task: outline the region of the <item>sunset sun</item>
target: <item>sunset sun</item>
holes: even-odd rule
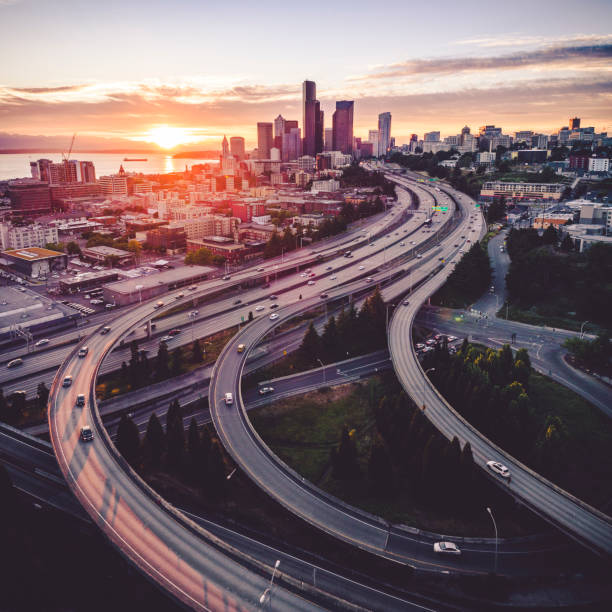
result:
[[[147,139],[152,142],[165,149],[170,149],[180,144],[191,142],[192,138],[187,129],[177,127],[173,127],[165,125],[161,125],[150,129],[147,135]]]

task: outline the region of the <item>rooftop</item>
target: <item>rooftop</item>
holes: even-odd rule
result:
[[[165,271],[156,274],[152,274],[145,276],[106,284],[104,288],[120,293],[128,294],[139,289],[145,289],[174,282],[180,282],[214,272],[217,269],[209,266],[203,266],[191,265]]]
[[[113,247],[105,246],[96,246],[92,247],[88,247],[83,250],[106,256],[110,256],[113,255],[123,257],[131,254],[130,252],[119,249]]]
[[[43,248],[35,247],[30,247],[28,248],[4,251],[4,255],[6,255],[26,261],[33,261],[63,256],[66,254]]]

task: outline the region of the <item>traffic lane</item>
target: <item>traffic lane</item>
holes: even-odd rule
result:
[[[107,452],[94,423],[90,423],[96,434],[93,442],[86,443],[79,441],[79,428],[87,421],[92,421],[87,408],[77,415],[75,427],[74,410],[56,410],[53,416],[56,421],[55,431],[63,432],[60,450],[74,479],[77,492],[97,517],[98,524],[103,523],[106,529],[112,530],[120,540],[122,549],[140,565],[142,558],[136,551],[146,549],[148,566],[156,572],[163,570],[170,590],[184,600],[203,602],[207,593],[203,590],[208,586],[215,596],[207,601],[215,607],[223,603],[224,595],[220,590],[215,588],[215,583],[226,584],[227,570],[220,565],[218,569],[197,551],[201,546],[194,549],[182,544],[190,539],[191,534],[142,493],[123,472]],[[265,581],[259,580],[247,603],[252,605],[265,587]],[[64,398],[58,394],[60,401],[65,405],[72,407],[72,398],[69,390]],[[207,576],[212,577],[212,584],[193,567],[200,568],[205,567]],[[227,569],[233,565],[233,572],[239,571],[240,567],[223,559]],[[138,518],[139,511],[147,517],[144,523]],[[158,532],[166,535],[166,543],[158,538]],[[93,375],[93,360],[88,359],[91,371]],[[169,540],[171,547],[166,546]]]
[[[17,378],[22,379],[56,367],[69,353],[71,348],[62,347],[52,351],[46,351],[44,355],[38,355],[24,356],[24,364],[18,367],[15,372],[0,369],[0,383],[11,382]],[[361,263],[360,256],[367,257],[364,273],[373,272],[376,267],[385,262],[385,256],[379,261],[369,257],[376,253],[370,253],[366,247],[355,252],[356,260],[348,264],[347,270],[342,279],[337,279],[337,285],[350,277],[350,271]],[[159,336],[150,342],[145,342],[145,346],[140,348],[150,349],[158,341],[164,330],[168,330],[179,325],[189,325],[194,323],[188,317],[188,313],[172,315],[171,320],[155,322],[159,329],[155,331]],[[198,319],[212,316],[222,310],[234,310],[236,297],[204,306],[198,315]],[[109,372],[107,368],[120,365],[121,361],[127,359],[129,345],[114,350],[122,355],[111,355],[107,360],[107,364],[101,373]],[[266,299],[271,293],[269,289],[256,288],[250,291],[245,306],[252,304],[261,299]],[[283,291],[295,283],[295,277],[291,275],[282,278],[275,282],[274,291]],[[312,269],[320,276],[328,276],[333,274],[327,270],[331,263],[313,265]],[[31,382],[26,386],[20,386],[13,382],[10,391],[23,389],[29,392],[36,386]],[[139,333],[125,339],[127,344],[133,340],[140,340],[144,334]],[[249,312],[239,314],[245,321]],[[344,267],[346,263],[340,256],[339,261]],[[398,238],[395,242],[399,242],[402,238]]]
[[[418,397],[417,403],[427,405],[426,415],[447,438],[457,435],[461,442],[470,441],[476,462],[486,471],[485,464],[487,460],[496,460],[510,467],[512,471],[512,482],[506,485],[510,493],[530,502],[528,506],[533,507],[546,517],[552,515],[556,524],[560,524],[569,533],[575,524],[579,533],[586,534],[593,540],[601,542],[603,546],[611,546],[611,531],[607,522],[589,510],[585,510],[567,497],[555,493],[555,489],[526,470],[512,458],[504,455],[495,449],[451,409],[446,407],[420,373],[420,367],[414,367],[407,351],[402,355],[396,348],[391,351],[397,362],[397,370],[404,384],[404,388],[412,390]],[[403,316],[394,317],[393,322],[397,321],[404,324],[398,329],[400,333],[410,333],[410,318],[407,310]]]

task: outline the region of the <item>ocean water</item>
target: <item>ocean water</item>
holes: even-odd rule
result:
[[[170,155],[157,153],[149,154],[92,153],[80,153],[76,152],[71,155],[71,159],[82,161],[93,161],[96,172],[96,177],[116,173],[122,164],[126,172],[131,172],[151,174],[175,172],[185,170],[186,165],[190,168],[193,164],[208,163],[218,163],[217,159],[193,159],[189,158],[175,159]],[[43,158],[57,162],[61,161],[61,153],[36,153],[16,154],[10,153],[8,154],[0,154],[0,180],[28,177],[31,177],[30,168],[30,162]],[[147,162],[124,162],[124,157],[133,158],[147,158]]]

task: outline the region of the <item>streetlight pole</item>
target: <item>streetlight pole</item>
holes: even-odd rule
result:
[[[260,604],[264,604],[268,595],[271,600],[271,590],[273,586],[273,582],[278,568],[280,564],[280,560],[276,560],[273,571],[270,581],[269,586],[264,590],[259,599]]]
[[[581,326],[580,331],[580,339],[583,339],[583,329],[586,324],[590,322],[587,321],[584,321]]]
[[[498,566],[498,533],[496,523],[491,508],[487,507],[486,509],[492,520],[494,525],[495,535],[495,554],[494,573],[497,574]]]
[[[325,386],[326,384],[326,371],[325,367],[323,363],[320,359],[317,358],[318,363],[319,362],[323,369],[323,380]]]

